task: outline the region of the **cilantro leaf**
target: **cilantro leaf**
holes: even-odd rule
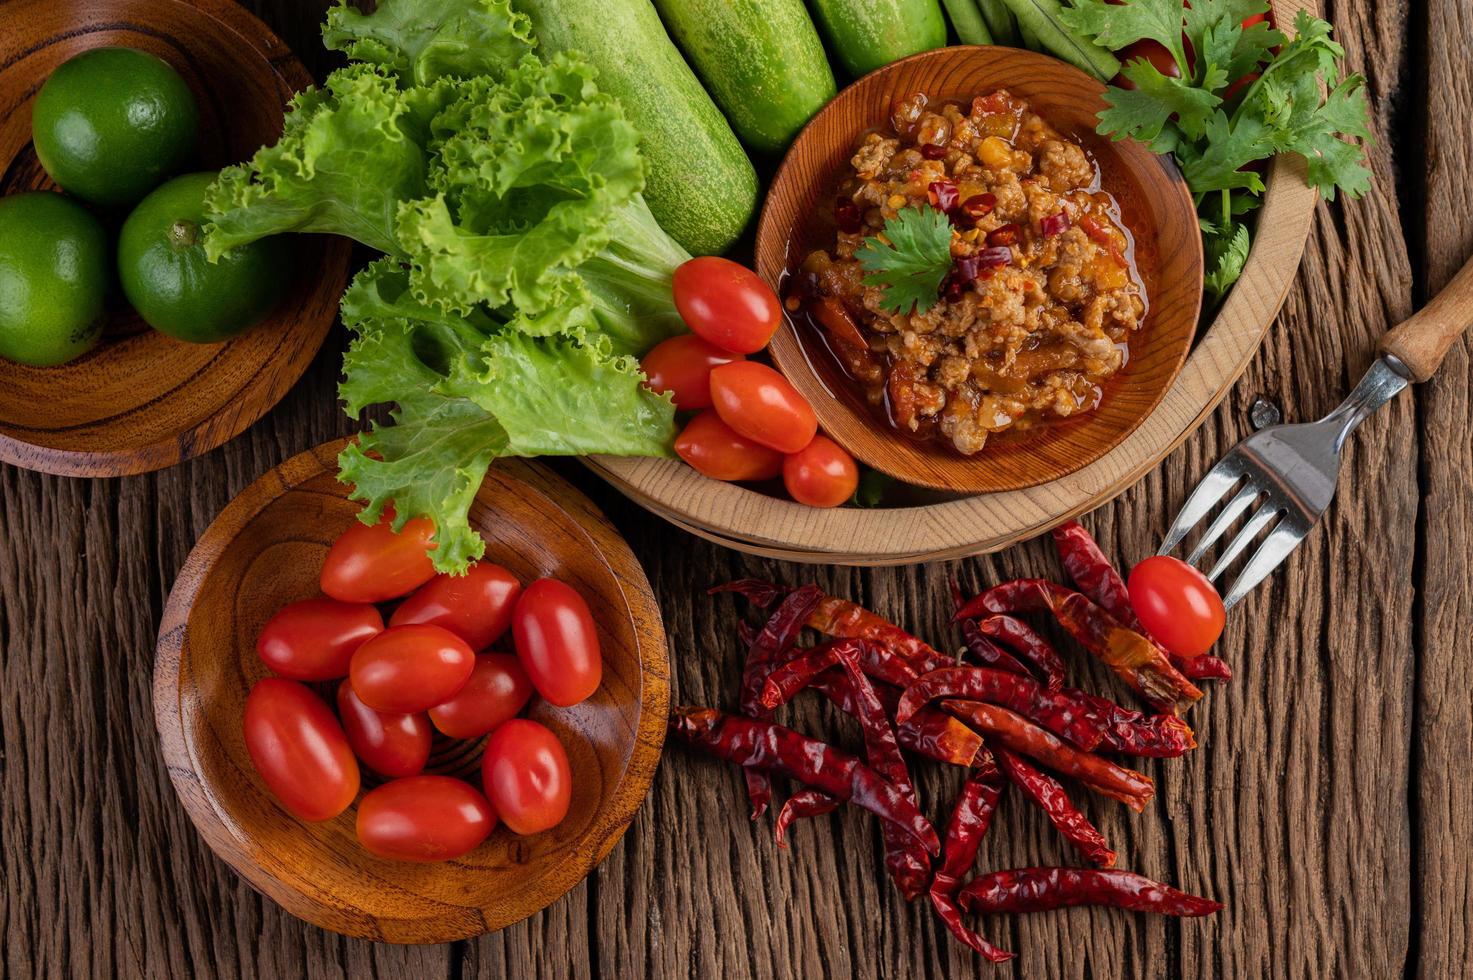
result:
[[[906,207],[885,222],[883,238],[871,237],[853,254],[863,269],[871,273],[862,280],[864,284],[884,288],[882,308],[896,313],[926,312],[937,302],[941,284],[951,268],[951,223],[942,211],[930,207]]]
[[[1250,253],[1251,241],[1248,229],[1244,224],[1234,224],[1231,234],[1213,234],[1205,237],[1205,259],[1206,271],[1203,283],[1214,302],[1220,302],[1242,273]]]
[[[1179,133],[1193,139],[1201,138],[1208,120],[1222,99],[1206,90],[1192,86],[1184,80],[1163,75],[1150,61],[1142,58],[1129,62],[1121,73],[1135,84],[1135,89],[1109,88],[1106,94],[1107,108],[1100,113],[1098,131],[1115,139],[1129,137],[1148,144],[1157,153],[1169,152],[1176,148]]]
[[[1190,77],[1190,68],[1182,41],[1183,25],[1183,6],[1181,0],[1130,0],[1124,3],[1113,3],[1108,0],[1072,0],[1073,7],[1063,7],[1059,16],[1065,25],[1087,36],[1092,36],[1100,46],[1113,51],[1119,51],[1138,41],[1147,39],[1159,42],[1171,53],[1184,77]]]

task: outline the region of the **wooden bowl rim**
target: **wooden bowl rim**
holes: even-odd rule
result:
[[[1125,440],[1161,403],[1182,369],[1193,346],[1202,303],[1204,258],[1200,235],[1192,235],[1181,271],[1190,303],[1167,309],[1168,323],[1158,322],[1154,299],[1144,338],[1131,343],[1133,356],[1140,353],[1135,344],[1171,343],[1166,370],[1154,379],[1140,411],[1067,459],[1048,459],[1031,468],[1011,469],[984,448],[975,458],[918,447],[849,399],[821,397],[828,387],[817,374],[793,319],[786,309],[769,349],[773,363],[813,403],[822,430],[867,466],[913,485],[957,493],[991,493],[1022,489],[1059,480],[1101,458]],[[859,133],[828,134],[823,128],[824,121],[842,112],[846,102],[872,97],[888,76],[928,63],[962,62],[1002,50],[1008,58],[1033,64],[1103,107],[1104,84],[1057,58],[1028,50],[987,45],[956,45],[919,52],[879,68],[846,87],[808,122],[787,151],[767,191],[756,229],[756,272],[776,290],[789,265],[795,227],[781,225],[777,203],[789,185],[799,179],[799,157],[813,140],[827,141],[816,154],[823,157],[830,142],[851,147]],[[1196,206],[1173,160],[1132,142],[1118,143],[1099,139],[1093,148],[1111,154],[1142,195],[1157,196],[1162,214],[1184,225],[1196,225]],[[1082,437],[1073,429],[1046,428],[1030,440],[1045,443],[1059,436]],[[1079,425],[1094,425],[1101,416],[1093,412]],[[1164,186],[1150,179],[1156,170],[1165,178]],[[847,437],[845,429],[854,429],[866,437]],[[1170,260],[1161,255],[1158,263],[1164,267]],[[1160,226],[1150,229],[1159,238]]]
[[[306,331],[298,355],[275,370],[265,370],[271,361],[260,363],[241,386],[203,418],[185,427],[138,444],[108,449],[63,449],[0,431],[0,462],[59,476],[99,478],[134,475],[159,470],[209,452],[240,434],[275,407],[306,371],[315,358],[337,318],[323,315],[318,323],[300,326],[300,319],[287,319],[279,326]],[[284,90],[298,92],[313,84],[311,75],[291,50],[260,19],[232,0],[168,0],[169,5],[213,21],[240,39],[242,49],[254,53],[263,73],[269,72]],[[347,285],[352,243],[345,239],[313,236],[319,254],[316,286],[303,293],[303,306],[327,292],[340,295]],[[14,0],[15,10],[7,10],[18,24],[21,7],[28,3],[41,7],[47,0]],[[116,0],[103,0],[95,6],[105,11]],[[10,362],[0,359],[0,377],[10,368]],[[195,379],[182,380],[174,390],[186,389]],[[72,427],[73,431],[97,424],[96,420]],[[129,25],[98,24],[98,30]],[[23,54],[36,50],[36,44],[26,45]],[[236,341],[224,341],[218,347],[225,349]],[[96,348],[83,358],[100,356]],[[270,329],[268,322],[257,329]]]
[[[1271,163],[1254,243],[1245,270],[1211,324],[1200,334],[1177,380],[1153,413],[1111,453],[1056,483],[915,507],[820,510],[703,477],[678,460],[599,456],[583,458],[586,465],[631,500],[699,537],[746,553],[795,562],[873,566],[955,559],[1007,548],[1102,505],[1128,489],[1192,434],[1215,410],[1252,360],[1292,285],[1312,225],[1318,194],[1307,182],[1303,160],[1280,156]],[[1298,9],[1317,13],[1316,0],[1272,0],[1278,24],[1289,27]]]
[[[491,921],[481,908],[476,927],[447,929],[448,917],[389,917],[329,903],[277,877],[254,860],[257,844],[208,790],[195,743],[188,733],[181,684],[189,649],[188,622],[201,586],[244,527],[271,503],[323,474],[335,474],[337,455],[350,439],[344,438],[301,452],[261,475],[219,513],[193,547],[170,590],[160,623],[152,682],[155,725],[166,770],[188,818],[214,854],[257,890],[295,916],[321,928],[374,941],[436,943],[468,939],[504,928],[551,905],[588,876],[606,857],[627,830],[652,785],[667,728],[669,704],[669,658],[662,618],[647,577],[626,541],[588,498],[549,468],[527,460],[502,460],[494,464],[505,477],[543,497],[557,491],[576,505],[562,511],[583,530],[625,600],[639,664],[640,683],[637,722],[631,735],[629,753],[618,781],[605,789],[604,801],[612,800],[604,817],[593,822],[554,871],[543,878],[536,907],[509,921]],[[591,849],[578,846],[593,840]]]

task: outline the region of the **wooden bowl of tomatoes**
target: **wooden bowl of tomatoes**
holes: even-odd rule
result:
[[[212,850],[249,882],[299,918],[351,936],[401,943],[447,942],[494,931],[542,909],[576,885],[615,846],[645,796],[656,769],[668,712],[668,659],[658,609],[641,568],[623,540],[588,500],[543,466],[517,461],[498,462],[481,486],[469,517],[486,542],[486,556],[463,577],[435,576],[424,555],[433,530],[412,520],[398,533],[362,523],[335,471],[339,441],[302,453],[261,477],[221,512],[192,551],[170,594],[161,623],[154,676],[155,715],[166,766],[186,811]]]

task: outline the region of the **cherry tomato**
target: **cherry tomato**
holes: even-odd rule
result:
[[[433,545],[433,523],[426,518],[413,518],[397,535],[390,527],[391,515],[386,513],[380,523],[371,526],[356,522],[335,541],[324,563],[320,577],[322,591],[333,598],[351,602],[380,602],[406,595],[433,577],[435,573],[427,552]]]
[[[1223,92],[1221,97],[1224,103],[1230,103],[1260,77],[1260,73],[1251,72],[1230,83]]]
[[[356,821],[357,836],[363,846],[377,856],[396,860],[426,862],[451,860],[472,851],[484,841],[495,826],[496,816],[485,797],[466,782],[446,776],[422,775],[390,781],[367,793],[359,804]]]
[[[394,713],[411,713],[424,711],[451,698],[464,686],[474,667],[475,655],[466,643],[454,634],[439,626],[419,624],[391,627],[361,646],[352,658],[349,675],[353,689],[362,702],[375,710]]]
[[[568,757],[557,737],[543,725],[527,719],[512,719],[493,732],[486,745],[482,761],[482,780],[487,797],[503,823],[516,834],[527,835],[547,830],[561,822],[569,809],[572,787]]]
[[[811,405],[780,373],[764,364],[742,361],[715,368],[711,373],[711,391],[714,408],[723,421],[740,435],[784,453],[798,452],[810,443],[817,430],[817,420]]]
[[[432,729],[424,713],[397,713],[381,712],[367,706],[355,695],[350,681],[344,680],[337,689],[336,702],[343,729],[353,752],[365,766],[386,777],[404,777],[420,774],[428,760],[432,739]]]
[[[596,690],[602,678],[601,651],[592,616],[586,603],[576,590],[557,579],[545,578],[528,585],[518,602],[513,619],[513,634],[517,654],[532,684],[543,698],[556,706],[565,707],[581,702]]]
[[[723,350],[744,354],[754,353],[766,346],[780,323],[781,307],[776,294],[755,272],[731,260],[714,256],[705,256],[689,260],[678,267],[673,276],[673,298],[679,314],[692,331]]]
[[[243,722],[245,743],[255,768],[272,793],[286,809],[304,821],[315,822],[333,819],[350,805],[359,790],[360,770],[343,730],[327,705],[311,690],[299,682],[277,678],[263,678],[253,686],[246,699]]]
[[[786,457],[783,466],[784,485],[795,501],[815,507],[836,507],[850,500],[858,485],[858,469],[852,456],[841,447],[823,435],[817,435],[806,448]]]
[[[447,737],[462,739],[479,738],[513,717],[526,705],[533,692],[533,686],[519,659],[511,654],[479,654],[470,678],[462,689],[450,699],[430,709],[429,716],[435,727]]]
[[[688,334],[667,339],[656,346],[640,362],[648,381],[648,387],[657,392],[671,392],[676,409],[683,411],[711,407],[710,372],[715,367],[743,359],[741,355],[725,351],[699,336]]]
[[[1132,607],[1147,631],[1168,650],[1182,656],[1195,656],[1205,652],[1214,644],[1222,632],[1225,624],[1225,611],[1220,597],[1210,581],[1195,568],[1171,556],[1155,556],[1138,563],[1130,573],[1127,585]]]
[[[352,655],[362,643],[383,631],[383,619],[375,606],[365,603],[350,603],[328,598],[317,597],[286,605],[268,621],[257,639],[256,648],[261,660],[276,674],[293,680],[314,681],[329,680],[346,676]]]
[[[752,481],[771,479],[782,471],[783,455],[775,450],[742,437],[720,419],[714,410],[705,410],[694,417],[676,439],[674,448],[679,456],[700,473],[714,479],[726,481]]]
[[[1144,58],[1163,75],[1173,78],[1181,78],[1181,71],[1174,56],[1167,47],[1157,40],[1147,38],[1131,43],[1118,52],[1120,63],[1127,64],[1138,59]],[[1136,84],[1122,73],[1117,75],[1112,84],[1128,90],[1135,90]]]
[[[474,650],[486,649],[509,628],[513,609],[521,590],[520,581],[505,568],[490,562],[472,564],[464,576],[437,575],[407,598],[390,617],[390,625],[429,624],[440,626],[459,636]]]

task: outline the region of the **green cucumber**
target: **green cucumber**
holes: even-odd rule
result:
[[[741,139],[752,149],[771,156],[783,151],[807,121],[836,94],[836,83],[815,28],[801,0],[654,0],[667,28]]]
[[[961,42],[965,44],[992,44],[992,38],[974,0],[943,0],[952,24]]]
[[[1104,81],[1108,81],[1120,72],[1120,64],[1113,54],[1096,44],[1093,40],[1066,26],[1058,16],[1062,8],[1058,0],[1005,0],[1018,22],[1025,39],[1035,42],[1038,47]]]
[[[811,11],[837,57],[851,75],[858,77],[908,55],[946,45],[946,24],[937,0],[808,0]]]
[[[1016,20],[1004,0],[974,0],[993,38],[993,43],[998,45],[1017,46],[1021,43]]]
[[[515,0],[516,7],[531,17],[540,46],[546,53],[580,50],[597,69],[599,89],[618,97],[630,121],[641,133],[641,148],[651,168],[644,195],[660,226],[693,254],[715,254],[724,251],[741,235],[756,208],[758,187],[755,171],[730,126],[671,41],[650,0]]]

